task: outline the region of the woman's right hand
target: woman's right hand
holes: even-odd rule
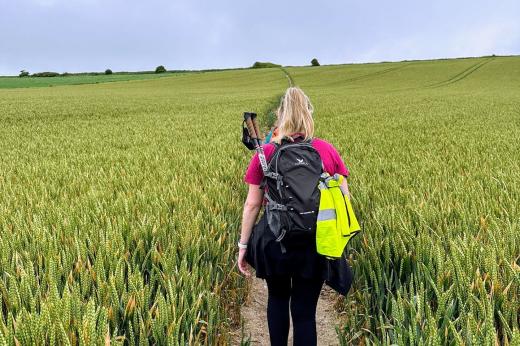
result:
[[[250,267],[245,258],[245,256],[247,249],[239,249],[238,260],[237,262],[239,270],[243,274],[247,277],[251,276]]]

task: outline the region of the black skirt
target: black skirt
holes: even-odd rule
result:
[[[305,278],[313,278],[322,277],[325,267],[326,258],[317,253],[316,248],[315,239],[310,239],[301,241],[297,244],[289,244],[283,243],[286,247],[286,252],[282,254],[280,243],[275,240],[275,236],[268,228],[265,213],[254,227],[248,242],[248,246],[246,254],[246,260],[256,271],[256,276],[260,278],[264,278],[272,276],[299,276]]]
[[[265,213],[254,227],[250,236],[246,253],[246,261],[255,269],[257,278],[261,278],[285,276],[299,276],[305,278],[321,278],[325,280],[325,283],[342,295],[346,295],[352,284],[353,276],[348,263],[345,252],[340,259],[330,260],[323,256],[317,253],[316,248],[315,238],[303,240],[291,246],[284,244],[286,247],[286,252],[282,253],[280,243],[275,240],[275,236],[268,228]]]

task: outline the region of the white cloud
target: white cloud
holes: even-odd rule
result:
[[[473,27],[466,28],[454,34],[450,40],[449,48],[455,54],[469,56],[474,56],[492,54],[506,54],[517,46],[520,41],[520,22],[516,21],[508,21],[498,20],[494,22],[490,22]]]
[[[405,36],[398,36],[376,40],[362,49],[356,54],[350,54],[348,60],[354,62],[398,61],[408,59],[420,59],[479,56],[495,54],[499,55],[520,54],[520,21],[501,18],[486,18],[480,22],[474,22],[468,25],[463,23],[458,27],[451,27],[445,31],[439,30],[431,30],[427,32],[411,33]],[[347,47],[351,52],[356,47]]]
[[[95,0],[28,0],[27,3],[36,5],[42,7],[55,7],[59,5],[61,6],[64,5],[70,6],[79,5],[90,5],[95,4],[99,1]]]
[[[390,40],[381,41],[371,46],[365,51],[355,55],[352,58],[352,62],[366,62],[389,61],[393,61],[407,59],[419,59],[424,57],[424,48],[428,43],[419,37],[413,36],[402,38],[398,38]]]

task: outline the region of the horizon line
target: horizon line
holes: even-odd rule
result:
[[[322,64],[313,67],[326,66],[354,65],[371,64],[396,63],[405,62],[417,62],[428,61],[449,60],[466,59],[492,57],[519,57],[520,54],[499,55],[491,54],[492,55],[470,56],[449,57],[437,58],[414,59],[392,60],[371,61]],[[166,70],[166,73],[195,72],[211,72],[244,69],[255,69],[250,66],[242,67],[229,67],[197,69],[178,69]],[[104,74],[105,70],[101,71],[63,72],[59,72],[55,71],[39,71],[34,73],[53,72],[63,74],[68,73],[72,75],[85,74]],[[107,68],[112,70],[113,74],[124,73],[128,74],[137,73],[155,73],[155,70],[142,70],[134,71],[122,70],[118,71]],[[308,67],[312,65],[279,65],[282,67]],[[5,77],[20,77],[16,74],[11,75],[0,75],[0,78]],[[261,61],[265,62],[277,64],[271,61]],[[55,77],[47,77],[51,79]],[[19,71],[26,71],[24,69]]]

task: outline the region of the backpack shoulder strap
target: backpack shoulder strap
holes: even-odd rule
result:
[[[322,174],[326,172],[323,160],[322,161],[321,156],[319,152],[316,148],[313,147],[320,156],[322,170]],[[315,138],[313,137],[307,140],[304,141],[307,142],[311,145],[314,143]]]
[[[271,176],[271,178],[276,178],[277,176],[277,172],[273,172],[271,169],[271,163],[273,159],[275,159],[277,151],[279,150],[281,146],[279,143],[273,142],[268,144],[273,144],[275,148],[272,153],[267,163],[269,170],[270,173],[274,175]],[[267,178],[269,177],[267,177],[264,172],[264,175],[261,181],[260,188],[260,189],[264,189],[266,184]]]

